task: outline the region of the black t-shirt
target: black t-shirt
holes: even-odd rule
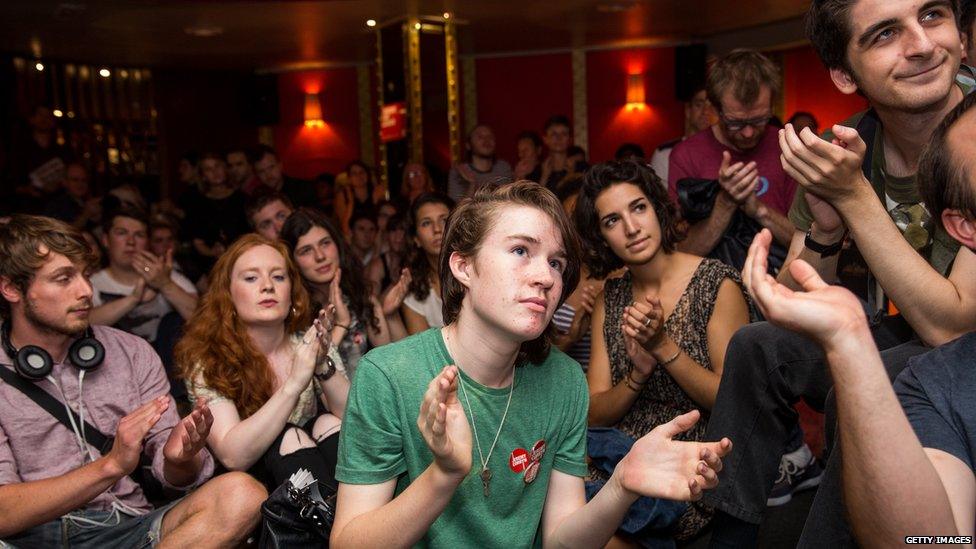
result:
[[[316,207],[318,202],[315,187],[313,182],[285,176],[283,176],[283,181],[281,193],[288,197],[295,208],[304,206],[309,207]]]
[[[911,358],[908,367],[895,379],[894,388],[908,419],[923,447],[941,450],[956,457],[974,469],[974,444],[976,440],[976,364],[972,361],[976,353],[976,331],[924,354]]]

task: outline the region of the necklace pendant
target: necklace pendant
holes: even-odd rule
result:
[[[490,483],[492,476],[491,470],[487,468],[483,468],[480,474],[480,476],[483,486],[484,493],[484,497],[489,497],[490,493]]]

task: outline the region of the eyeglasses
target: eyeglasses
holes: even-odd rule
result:
[[[767,115],[760,117],[749,119],[738,119],[728,118],[724,114],[719,116],[723,123],[730,132],[737,132],[749,126],[757,130],[763,129],[770,122],[771,115]]]

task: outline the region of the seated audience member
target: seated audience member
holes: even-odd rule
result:
[[[555,190],[560,182],[569,174],[573,167],[568,160],[568,150],[572,144],[572,129],[569,119],[562,115],[553,115],[546,121],[543,131],[543,138],[547,151],[547,156],[543,161],[539,183],[551,190]]]
[[[377,231],[377,235],[374,239],[374,247],[377,254],[385,251],[386,241],[386,233],[390,218],[396,215],[399,210],[397,206],[394,202],[388,200],[384,200],[377,206],[375,219]]]
[[[728,343],[735,331],[750,321],[750,310],[738,272],[723,263],[674,251],[678,237],[674,207],[653,171],[638,161],[614,161],[594,166],[586,175],[575,213],[585,249],[592,250],[585,257],[591,273],[601,279],[620,267],[627,267],[624,276],[607,281],[593,308],[592,349],[587,377],[590,397],[589,424],[595,427],[613,427],[620,431],[591,433],[588,439],[590,459],[608,458],[617,440],[633,442],[684,410],[699,409],[706,418],[718,393]],[[643,505],[634,507],[625,533],[640,539],[674,535],[680,541],[694,536],[708,523],[712,510],[700,505],[682,506],[676,511],[663,504],[656,512]],[[598,490],[615,463],[594,468],[592,492]],[[682,435],[683,440],[704,440],[704,421]]]
[[[293,212],[294,208],[290,200],[285,195],[272,191],[266,191],[262,189],[255,193],[247,204],[245,212],[248,221],[252,229],[257,233],[270,240],[275,240],[279,238],[281,228],[288,217]]]
[[[85,275],[93,256],[78,230],[49,218],[17,215],[0,228],[0,314],[3,318],[0,364],[4,381],[0,383],[0,529],[0,547],[146,547],[153,545],[184,547],[222,547],[240,544],[259,522],[261,504],[268,494],[261,485],[242,473],[230,473],[204,483],[213,473],[213,460],[204,445],[214,419],[207,404],[199,400],[191,413],[181,420],[167,392],[170,387],[157,356],[144,340],[112,328],[89,324],[93,290]],[[153,465],[147,471],[165,487],[187,495],[155,510],[131,476],[143,457]],[[34,388],[61,402],[78,424],[76,428],[60,422],[25,392]],[[96,447],[94,429],[113,437],[111,447]]]
[[[284,175],[282,165],[274,149],[265,145],[258,145],[251,153],[250,159],[255,173],[265,187],[271,190],[285,195],[295,207],[312,206],[317,203],[316,191],[313,183]]]
[[[774,102],[781,89],[779,71],[767,57],[753,50],[735,50],[719,60],[709,72],[707,84],[708,99],[719,113],[719,121],[708,130],[695,134],[675,146],[669,161],[668,184],[672,199],[679,197],[678,182],[685,179],[717,180],[716,194],[710,211],[700,213],[688,228],[687,237],[678,246],[679,251],[722,260],[737,269],[741,268],[753,236],[763,227],[770,228],[778,244],[779,258],[783,258],[794,230],[786,216],[796,188],[796,181],[785,172],[779,160],[780,150],[776,131],[768,128]],[[686,210],[683,217],[691,217]]]
[[[364,269],[376,254],[377,238],[377,234],[378,230],[375,216],[370,213],[356,213],[350,220],[350,236],[349,240],[350,248],[353,254],[358,260],[362,269]]]
[[[383,186],[375,184],[372,172],[368,166],[361,161],[357,160],[350,163],[346,168],[347,184],[338,186],[335,201],[336,218],[345,236],[349,235],[351,218],[357,214],[372,214],[381,201],[385,199],[386,190]]]
[[[819,135],[819,124],[816,118],[811,113],[803,111],[798,111],[790,117],[787,123],[793,126],[794,130],[798,133],[802,131],[805,128],[809,128],[810,131],[816,135]]]
[[[436,193],[431,193],[419,196],[411,205],[408,227],[408,241],[407,263],[411,276],[408,292],[403,301],[401,312],[407,332],[412,335],[429,329],[444,326],[438,259],[440,255],[445,226],[454,204],[450,198]]]
[[[496,157],[496,144],[494,132],[489,126],[480,123],[469,133],[466,143],[467,161],[454,165],[449,173],[447,193],[450,198],[456,201],[471,195],[483,186],[504,184],[512,182],[512,168],[506,161]]]
[[[964,53],[963,61],[970,65],[976,65],[976,41],[973,40],[976,38],[976,1],[972,0],[960,0],[959,4],[960,16],[960,27],[966,39],[966,50]]]
[[[163,318],[174,311],[183,319],[189,319],[197,305],[197,290],[187,278],[173,269],[173,249],[160,257],[148,249],[148,221],[142,213],[134,210],[120,210],[105,214],[103,242],[109,265],[91,276],[93,291],[91,318],[92,323],[116,327],[141,337],[154,344],[160,339],[171,344],[175,339],[175,333],[163,333],[162,327],[177,331],[181,323],[160,325]],[[169,354],[168,349],[156,349],[160,355]]]
[[[860,302],[848,292],[826,284],[814,268],[802,260],[792,262],[790,272],[804,292],[794,292],[761,274],[768,246],[768,235],[759,235],[751,251],[752,268],[744,274],[749,288],[768,320],[804,334],[822,347],[835,383],[838,421],[846,433],[839,441],[843,456],[843,489],[854,535],[860,545],[884,547],[903,543],[907,536],[928,534],[973,536],[976,495],[973,428],[976,417],[971,398],[976,392],[976,373],[970,361],[976,349],[976,332],[970,332],[927,353],[913,357],[891,386]],[[976,178],[962,167],[973,157],[976,132],[976,94],[970,94],[947,116],[933,134],[919,163],[918,191],[939,225],[966,249],[976,249],[976,227],[973,219],[976,203],[971,192]]]
[[[408,209],[413,200],[425,193],[434,192],[434,185],[428,170],[423,164],[410,162],[404,167],[403,178],[400,189],[400,201],[402,209]]]
[[[227,151],[225,155],[225,159],[230,182],[236,188],[240,190],[246,195],[250,196],[264,183],[254,174],[254,169],[245,149],[241,148],[235,148]]]
[[[186,216],[184,228],[205,272],[226,248],[229,243],[250,230],[244,213],[246,202],[246,196],[231,185],[227,177],[223,158],[215,153],[210,152],[202,154],[199,164],[203,187],[203,193],[191,196],[185,210]]]
[[[9,150],[5,150],[3,166],[5,183],[0,189],[0,211],[9,211],[29,213],[38,213],[44,211],[46,203],[58,190],[64,177],[66,163],[70,162],[72,154],[64,145],[57,142],[57,120],[49,106],[38,104],[33,107],[27,122],[27,132],[11,132],[10,139],[5,139],[5,144],[9,143]]]
[[[633,143],[624,143],[615,151],[614,159],[619,161],[624,160],[640,160],[645,159],[645,153],[643,149],[640,145]]]
[[[211,285],[176,349],[177,364],[191,396],[208,401],[214,422],[206,442],[219,461],[233,472],[251,470],[275,488],[300,468],[308,469],[329,493],[333,493],[336,446],[349,386],[340,357],[329,343],[332,312],[321,311],[315,321],[311,322],[310,303],[299,274],[284,244],[249,233],[232,244],[211,271]],[[326,411],[319,414],[319,403]]]
[[[971,70],[960,66],[961,45],[953,4],[924,5],[858,0],[842,9],[835,3],[817,0],[808,14],[808,36],[841,92],[862,94],[874,108],[832,128],[825,141],[807,130],[798,134],[788,125],[780,134],[783,166],[806,190],[798,192],[789,216],[795,226],[787,262],[801,258],[829,283],[837,280],[837,252],[848,230],[877,283],[869,294],[885,293],[901,312],[895,317],[877,313],[884,301],[871,299],[872,332],[890,378],[895,378],[911,357],[976,329],[976,257],[969,248],[961,247],[930,219],[937,214],[919,194],[915,179],[922,149],[930,140],[940,120],[973,88]],[[712,539],[731,545],[753,546],[785,443],[797,421],[791,405],[801,398],[816,410],[823,410],[832,385],[820,346],[809,339],[763,322],[742,328],[730,343],[722,382],[706,436],[734,436],[743,457],[720,475],[730,480],[706,501],[717,508]],[[800,547],[853,547],[840,492],[842,467],[851,466],[841,452],[830,452],[823,479],[800,540]],[[910,80],[895,86],[886,77],[916,55],[916,37],[930,45],[920,60],[942,59],[925,82]],[[886,43],[883,56],[872,35],[886,34],[892,21],[913,31]],[[793,289],[801,288],[789,269],[779,273],[779,282]],[[763,417],[755,426],[745,426],[740,417]],[[801,470],[788,476],[792,482],[801,482],[806,474]],[[854,46],[861,35],[871,38],[864,46]],[[829,407],[826,428],[835,427]],[[827,445],[837,436],[827,431]]]
[[[543,141],[535,131],[523,131],[517,135],[517,155],[518,161],[513,170],[513,179],[517,181],[522,180],[527,180],[539,183],[542,172],[542,162],[541,164]]]
[[[408,219],[406,215],[397,213],[387,221],[386,239],[382,247],[383,251],[372,258],[366,269],[366,276],[371,282],[374,295],[381,295],[399,280],[404,271],[410,271],[405,266],[405,257],[407,250],[406,236],[408,228]]]
[[[695,134],[709,129],[716,121],[716,115],[714,109],[709,102],[706,90],[702,87],[696,91],[684,105],[685,125],[685,131],[683,136],[664,143],[653,152],[650,163],[657,176],[661,179],[663,184],[667,186],[669,179],[669,166],[670,156],[675,146]]]
[[[314,183],[316,190],[317,201],[315,207],[322,211],[331,218],[334,218],[334,207],[335,199],[336,179],[334,175],[328,172],[324,172],[316,176]]]
[[[602,290],[604,281],[593,278],[587,266],[584,262],[580,267],[581,279],[577,287],[556,310],[552,319],[555,331],[552,341],[557,347],[579,363],[585,373],[588,367],[591,347],[590,329],[594,302],[597,296]],[[557,195],[568,217],[572,218],[583,181],[581,175],[564,184]]]
[[[586,383],[577,364],[550,345],[547,330],[552,313],[578,282],[579,242],[556,197],[533,182],[484,188],[458,207],[446,232],[440,274],[444,291],[446,325],[367,354],[350,392],[337,476],[340,485],[331,543],[334,548],[423,544],[440,548],[472,545],[528,547],[534,543],[550,546],[603,547],[616,529],[627,507],[641,495],[681,500],[698,499],[702,490],[714,486],[715,473],[731,446],[727,440],[714,443],[682,442],[671,440],[694,426],[700,415],[694,411],[675,418],[641,439],[621,461],[607,489],[587,504],[584,495],[587,399]]]
[[[89,230],[99,226],[101,221],[102,207],[101,198],[93,195],[89,182],[88,172],[82,164],[75,162],[67,164],[61,192],[48,202],[44,215],[66,222],[77,228],[84,230]]]
[[[372,347],[380,346],[390,342],[390,328],[377,300],[373,295],[358,258],[323,214],[307,208],[301,208],[289,217],[282,229],[281,238],[286,244],[315,308],[335,307],[335,327],[332,331],[331,341],[338,349],[351,379],[361,357]],[[401,327],[399,337],[403,336]]]

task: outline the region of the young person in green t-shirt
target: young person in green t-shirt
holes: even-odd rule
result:
[[[449,220],[440,257],[445,328],[430,330],[370,352],[360,361],[346,407],[337,474],[340,486],[331,543],[333,547],[390,546],[514,546],[544,545],[599,547],[610,539],[631,503],[640,495],[679,500],[699,499],[704,489],[714,488],[722,457],[732,449],[729,439],[710,443],[672,441],[698,421],[697,410],[678,417],[638,440],[616,469],[605,489],[587,504],[584,493],[585,451],[588,393],[580,366],[550,344],[552,314],[579,281],[580,250],[577,237],[554,194],[535,183],[522,182],[484,189],[458,207]]]

